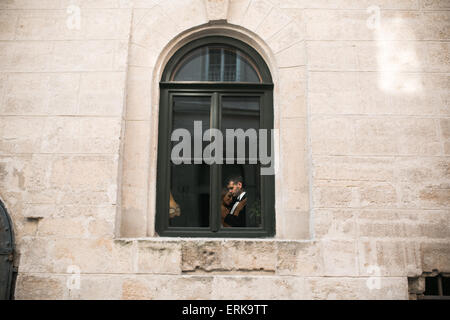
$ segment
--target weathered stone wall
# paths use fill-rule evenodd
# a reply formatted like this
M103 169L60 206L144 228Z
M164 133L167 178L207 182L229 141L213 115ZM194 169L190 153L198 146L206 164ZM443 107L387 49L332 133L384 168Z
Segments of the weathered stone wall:
M450 272L450 181L449 58L450 14L448 1L416 0L283 0L59 0L0 0L0 196L13 219L17 244L19 272L16 288L16 299L73 298L161 299L172 298L278 299L408 298L408 277L435 270ZM275 83L275 127L280 130L280 169L276 177L276 239L160 239L154 232L154 205L159 77L170 54L190 39L208 34L221 34L239 37L254 46L268 63ZM81 272L79 289L66 285L74 277L69 266L77 266ZM377 7L381 16L377 27Z

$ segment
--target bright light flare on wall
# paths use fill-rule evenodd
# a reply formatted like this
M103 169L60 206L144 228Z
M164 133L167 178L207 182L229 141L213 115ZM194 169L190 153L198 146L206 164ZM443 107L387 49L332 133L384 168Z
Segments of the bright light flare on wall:
M378 81L380 89L391 94L419 94L422 90L422 86L421 77L417 75L421 70L421 64L417 54L414 38L415 39L414 32L408 27L402 18L396 17L392 19L383 19L379 27L375 31L375 35L378 49L377 58L379 77Z

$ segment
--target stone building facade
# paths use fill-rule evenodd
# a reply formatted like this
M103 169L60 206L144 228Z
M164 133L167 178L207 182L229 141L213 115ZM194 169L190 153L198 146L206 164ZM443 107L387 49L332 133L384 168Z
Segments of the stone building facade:
M406 299L424 290L420 276L434 273L450 273L450 144L449 91L450 2L443 0L0 0L0 197L13 222L16 247L14 263L18 268L15 299ZM155 231L155 203L159 97L159 82L168 59L184 44L207 35L228 36L244 41L258 51L269 67L274 85L274 127L280 131L277 141L279 168L275 176L276 230L274 238L255 239L235 238L226 239L159 237Z

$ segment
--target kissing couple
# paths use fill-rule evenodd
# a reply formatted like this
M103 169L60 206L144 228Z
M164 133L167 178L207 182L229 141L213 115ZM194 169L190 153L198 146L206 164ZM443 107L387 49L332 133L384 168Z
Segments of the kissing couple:
M222 225L225 227L246 227L246 209L247 199L246 192L244 189L244 182L242 176L233 176L227 179L227 186L222 191L221 215Z

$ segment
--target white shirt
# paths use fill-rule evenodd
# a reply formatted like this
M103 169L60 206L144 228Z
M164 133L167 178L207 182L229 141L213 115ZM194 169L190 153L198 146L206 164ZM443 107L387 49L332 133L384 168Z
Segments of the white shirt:
M238 197L238 199L234 204L229 214L233 214L237 206L241 200L243 196L244 196L246 192L245 191L241 193Z

